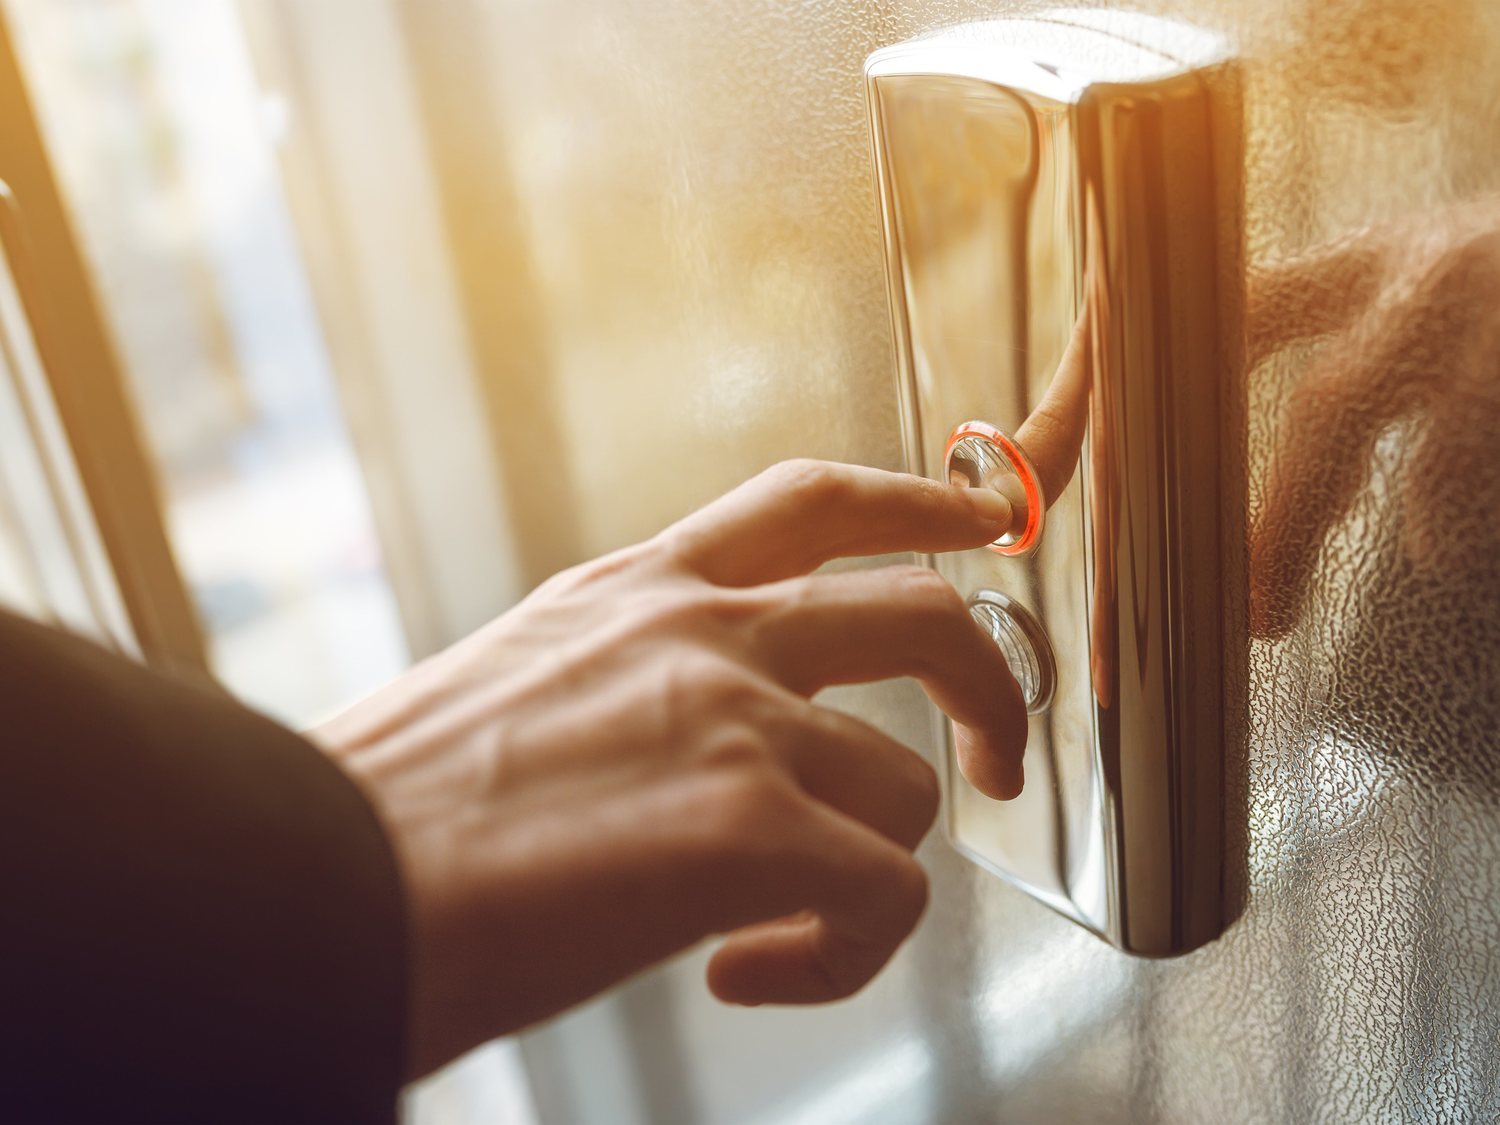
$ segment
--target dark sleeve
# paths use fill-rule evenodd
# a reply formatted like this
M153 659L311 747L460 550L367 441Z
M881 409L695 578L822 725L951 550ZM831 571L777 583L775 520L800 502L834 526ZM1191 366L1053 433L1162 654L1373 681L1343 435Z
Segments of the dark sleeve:
M216 693L167 680L81 641L0 613L0 1120L371 1121L394 1119L404 1046L406 956L401 892L391 847L363 794L333 763L303 739Z

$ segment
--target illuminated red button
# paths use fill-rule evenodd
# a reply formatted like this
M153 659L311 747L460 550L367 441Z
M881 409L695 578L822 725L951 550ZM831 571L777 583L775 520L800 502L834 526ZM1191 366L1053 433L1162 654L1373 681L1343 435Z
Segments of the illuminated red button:
M1011 529L988 546L1001 555L1016 557L1031 554L1039 544L1045 518L1045 502L1036 473L1020 446L1001 430L981 421L968 421L957 427L949 437L945 455L945 476L950 483L971 487L988 487L1001 492L1011 501L1014 515Z

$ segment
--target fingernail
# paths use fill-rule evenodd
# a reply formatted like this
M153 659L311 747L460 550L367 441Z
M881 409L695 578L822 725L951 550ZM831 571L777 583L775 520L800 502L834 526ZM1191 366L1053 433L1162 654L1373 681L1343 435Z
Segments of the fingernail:
M1019 796L1024 786L1024 768L1019 758L1013 758L1011 752L970 728L954 723L952 729L959 766L965 776L979 791L996 800L1007 801Z
M1012 505L1009 499L999 492L989 488L971 488L962 490L978 515L987 522L1009 524L1013 513Z

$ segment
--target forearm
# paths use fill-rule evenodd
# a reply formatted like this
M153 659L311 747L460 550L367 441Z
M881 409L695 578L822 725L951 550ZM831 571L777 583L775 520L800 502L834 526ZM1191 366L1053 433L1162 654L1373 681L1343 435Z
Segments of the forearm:
M376 1119L393 1116L404 1045L407 969L401 894L391 851L378 820L354 784L313 746L223 697L168 681L83 642L0 614L0 700L7 722L0 762L0 854L5 857L3 944L5 1110L16 1119Z

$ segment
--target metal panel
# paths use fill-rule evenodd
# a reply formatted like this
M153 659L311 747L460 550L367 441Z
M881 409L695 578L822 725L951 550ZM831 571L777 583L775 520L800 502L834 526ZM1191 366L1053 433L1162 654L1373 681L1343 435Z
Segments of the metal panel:
M1033 529L1012 543L931 560L962 594L1038 625L1006 643L1053 685L1032 709L1023 794L1002 807L963 782L945 723L948 833L962 851L1123 949L1152 956L1182 952L1217 936L1230 915L1224 893L1223 771L1238 728L1225 717L1223 682L1243 677L1245 588L1221 551L1244 553L1243 396L1238 341L1239 177L1214 172L1241 167L1238 122L1213 108L1235 89L1225 44L1216 36L1142 17L1104 33L1062 14L964 25L877 52L866 64L909 469L948 479L961 456L1006 473ZM990 488L980 465L967 463L960 481ZM1138 45L1153 34L1174 43L1171 56Z

